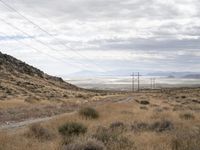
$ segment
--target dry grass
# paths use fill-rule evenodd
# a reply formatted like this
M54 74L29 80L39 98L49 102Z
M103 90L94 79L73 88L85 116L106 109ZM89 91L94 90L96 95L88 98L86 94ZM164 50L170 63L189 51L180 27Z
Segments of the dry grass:
M142 104L135 101L129 101L119 102L115 99L112 100L115 102L108 101L104 102L96 108L100 115L98 119L93 120L89 119L87 120L83 118L77 113L70 115L65 114L57 118L42 124L43 127L54 134L53 140L40 140L40 138L27 138L26 133L30 132L29 128L20 129L15 132L0 133L0 150L14 150L18 149L23 150L28 149L33 150L37 149L46 150L59 150L64 148L75 147L75 145L79 144L78 149L73 150L79 150L80 147L84 147L89 139L96 140L90 145L100 146L104 145L109 150L162 150L199 150L200 132L200 116L199 112L200 108L200 104L192 102L192 99L197 99L197 92L195 91L188 94L185 91L177 93L142 93L131 95L132 96L139 101L146 99L151 103L144 106L148 109L141 109ZM75 122L83 124L88 129L84 136L84 140L82 135L71 136L70 138L65 138L58 133L58 128L67 122ZM126 99L127 95L120 97L120 99ZM183 98L181 97L182 93L187 96ZM177 95L180 95L177 103ZM174 111L174 107L180 108ZM181 104L186 101L188 103Z
M95 119L99 118L99 115L98 110L97 112L94 108L90 107L83 107L85 108L81 108L79 111L79 115L87 119Z
M0 125L3 124L9 124L12 122L19 122L24 120L38 118L49 117L77 110L82 106L83 107L89 105L95 105L98 103L102 103L103 99L107 99L107 98L111 99L119 95L113 95L101 96L101 94L97 96L96 97L96 93L86 92L85 90L85 94L86 93L91 96L91 97L87 99L75 98L71 98L60 100L48 101L50 100L39 100L41 101L36 100L32 103L26 101L21 99L8 100L2 101L0 99ZM72 95L77 93L71 93Z
M1 101L0 102L0 109L3 110L4 109L5 110L10 108L25 107L29 104L23 103L25 102L19 99L13 99L15 100Z
M46 141L51 140L55 137L54 134L55 133L50 132L52 131L39 124L34 124L30 126L29 131L24 135L27 135L28 138L33 138L37 139L41 141Z
M65 150L106 150L106 149L105 145L101 142L95 139L89 138L79 138L79 139L67 145L65 145L60 149Z

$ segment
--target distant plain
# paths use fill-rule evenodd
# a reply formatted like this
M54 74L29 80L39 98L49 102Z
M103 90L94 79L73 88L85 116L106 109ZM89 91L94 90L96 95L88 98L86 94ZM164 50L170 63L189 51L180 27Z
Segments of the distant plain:
M76 85L83 88L94 89L113 90L117 90L130 91L132 88L132 77L130 76L100 76L98 77L65 77L65 79L66 81ZM165 88L193 87L199 87L200 85L200 79L188 78L179 78L181 77L174 78L159 76L141 76L140 79L140 87L143 89L151 89L151 79L154 78L155 80L156 85L155 86L156 89ZM138 80L136 75L135 80L135 89L137 89Z

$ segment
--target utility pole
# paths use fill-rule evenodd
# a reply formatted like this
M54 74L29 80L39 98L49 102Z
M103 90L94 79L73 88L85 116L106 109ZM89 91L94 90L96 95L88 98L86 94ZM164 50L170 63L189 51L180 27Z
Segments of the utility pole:
M153 87L155 90L156 86L156 78L153 78Z
M138 71L137 75L134 74L134 71L131 76L132 76L132 90L134 93L135 89L135 75L137 79L138 84L137 87L138 85L137 90L140 91L140 76L141 76L139 72Z
M140 75L138 71L138 93L140 89Z
M134 86L134 71L131 76L132 76L132 92L134 92L135 91Z
M156 81L155 80L157 79L153 78L150 78L151 82L151 89L155 89L156 87Z

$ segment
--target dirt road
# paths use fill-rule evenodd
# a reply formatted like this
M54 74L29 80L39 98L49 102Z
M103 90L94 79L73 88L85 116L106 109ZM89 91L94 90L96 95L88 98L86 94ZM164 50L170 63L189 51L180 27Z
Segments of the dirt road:
M0 125L0 131L7 130L12 130L25 127L26 126L36 123L40 123L46 121L59 117L62 115L71 115L77 112L78 111L75 111L71 112L65 113L58 115L49 117L37 118L31 118L24 121L18 122L8 122L2 125ZM97 103L99 104L95 106L98 106L100 104L101 104L105 103L109 101L114 103L126 103L132 101L133 99L134 101L133 96L129 96L126 98L118 98L110 101L111 100L106 101L108 100L101 101L104 103Z

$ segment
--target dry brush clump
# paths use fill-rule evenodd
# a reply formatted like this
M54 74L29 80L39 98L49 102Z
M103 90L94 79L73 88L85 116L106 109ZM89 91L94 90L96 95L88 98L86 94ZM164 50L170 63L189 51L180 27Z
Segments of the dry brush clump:
M77 136L81 134L85 134L87 132L87 128L84 124L76 122L68 122L66 123L61 126L60 126L58 130L61 135L66 136Z
M200 148L200 129L199 127L197 131L191 131L190 129L186 130L182 130L175 132L175 134L173 138L172 139L171 145L172 149L173 150L199 150Z
M151 124L150 129L157 132L169 131L173 129L174 129L174 125L171 121L167 120L160 120L162 121L157 121Z
M28 132L27 131L26 136L35 138L41 141L52 140L55 136L55 134L53 133L48 129L44 127L40 124L34 124L30 126Z
M93 108L89 107L84 107L86 108L81 108L79 111L79 115L87 119L95 119L99 118L99 114L98 111Z
M69 144L63 146L62 149L63 150L106 150L106 148L104 144L102 142L95 139L90 138L88 139L80 139L76 140L73 142Z
M174 129L174 125L171 121L167 120L159 120L161 121L156 121L152 123L140 122L135 122L135 123L131 125L131 129L136 132L146 131L150 131L159 132L169 131L173 129Z
M135 122L135 123L131 125L131 130L135 131L136 132L149 130L150 126L148 123L142 122Z
M180 118L186 120L191 120L195 119L195 118L194 114L190 113L182 113L184 114L180 114Z
M90 95L85 93L79 93L74 96L77 98L79 98L86 99L90 97Z
M127 127L126 126L123 122L119 121L117 121L110 124L110 129L115 130L123 130Z
M184 99L187 97L184 95L182 95L181 98Z
M107 129L109 128L103 127L98 127L98 130L97 128L96 133L92 136L95 138L101 141L105 144L107 144L110 140L114 140L117 139L118 133L116 132L112 132L114 131Z
M103 127L99 127L96 131L96 132L93 136L93 137L102 142L103 142L108 150L134 150L136 149L135 144L134 142L129 139L124 135L122 134L124 133L118 130L114 130L110 128Z
M141 102L140 100L140 104L145 105L149 105L150 103L150 102L146 100L142 100Z
M143 110L148 110L148 107L144 106L140 106L140 109Z

